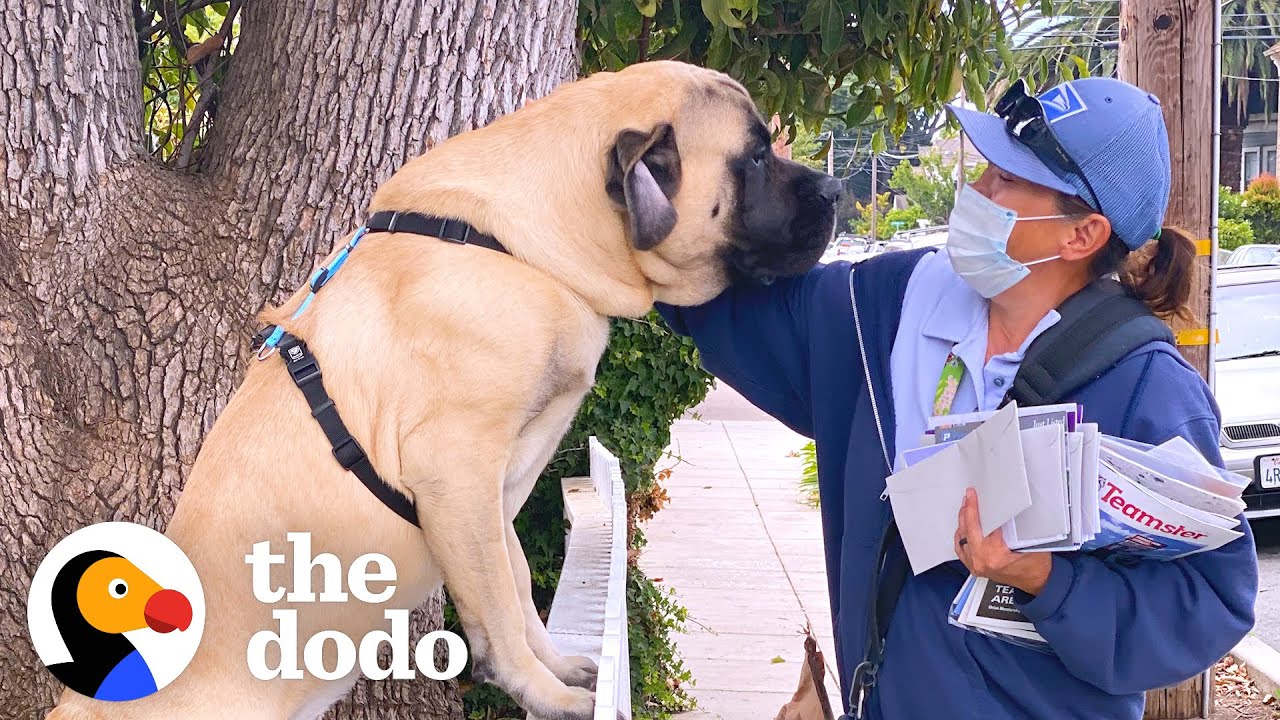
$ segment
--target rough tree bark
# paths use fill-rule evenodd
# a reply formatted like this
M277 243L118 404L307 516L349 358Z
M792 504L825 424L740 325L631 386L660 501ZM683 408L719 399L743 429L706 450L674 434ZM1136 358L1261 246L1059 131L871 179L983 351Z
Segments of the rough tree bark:
M0 280L0 545L0 718L37 718L61 689L39 666L25 631L26 591L39 560L55 542L81 526L105 520L130 520L163 530L203 437L240 380L257 310L290 294L337 238L356 226L375 187L406 160L453 133L483 124L574 76L576 0L357 0L248 2L213 131L199 167L189 173L167 169L142 153L141 96L137 48L128 0L9 3L0 20ZM457 689L437 682L362 684L337 717L460 717ZM440 621L438 598L418 613L417 633Z

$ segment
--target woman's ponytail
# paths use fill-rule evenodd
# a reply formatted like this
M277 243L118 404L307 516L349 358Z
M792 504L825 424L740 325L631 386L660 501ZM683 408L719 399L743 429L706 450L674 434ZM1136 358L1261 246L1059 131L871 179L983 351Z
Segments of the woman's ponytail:
M1154 242L1133 252L1117 270L1120 282L1155 314L1165 318L1177 317L1190 320L1188 304L1195 276L1196 244L1187 232L1175 227L1163 227Z

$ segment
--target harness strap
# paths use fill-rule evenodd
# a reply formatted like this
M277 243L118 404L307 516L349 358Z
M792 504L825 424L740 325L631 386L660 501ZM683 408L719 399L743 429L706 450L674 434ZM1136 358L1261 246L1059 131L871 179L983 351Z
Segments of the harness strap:
M343 469L350 471L385 505L408 522L420 527L415 504L409 497L385 483L376 472L363 449L349 431L341 419L334 403L324 387L321 371L315 358L302 340L286 332L282 336L279 349L291 377L306 399L313 415L330 443L333 454Z
M263 328L254 338L253 347L259 360L264 360L278 349L284 358L291 377L306 399L316 420L330 443L334 456L343 468L351 472L384 504L405 520L420 527L415 502L380 479L363 449L347 429L323 384L317 361L302 340L286 332L281 325ZM315 296L340 269L367 232L404 232L438 238L455 243L476 245L507 254L508 250L493 236L478 232L466 222L411 212L382 211L374 214L330 262L316 271L309 280L310 293L291 317L296 318L306 310Z
M409 212L380 211L372 215L364 225L369 231L384 232L403 232L434 237L461 244L477 245L510 255L509 250L493 236L479 232L463 221Z

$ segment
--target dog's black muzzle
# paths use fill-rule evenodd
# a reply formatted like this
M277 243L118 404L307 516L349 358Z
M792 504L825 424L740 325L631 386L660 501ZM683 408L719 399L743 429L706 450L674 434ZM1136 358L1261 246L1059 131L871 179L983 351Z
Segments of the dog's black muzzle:
M833 236L835 221L835 206L843 187L841 180L794 163L788 163L796 168L780 195L773 199L761 198L763 206L743 209L744 232L735 234L735 241L723 255L732 282L771 282L776 278L803 274L817 263Z

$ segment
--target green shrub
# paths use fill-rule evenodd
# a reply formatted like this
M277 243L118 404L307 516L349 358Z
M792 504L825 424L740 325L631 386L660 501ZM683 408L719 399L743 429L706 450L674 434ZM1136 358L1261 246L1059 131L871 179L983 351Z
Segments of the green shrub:
M1226 219L1241 220L1245 220L1244 197L1242 194L1234 192L1232 189L1226 186L1220 186L1219 191L1219 216Z
M1219 248L1223 250L1232 250L1243 245L1251 244L1255 242L1254 232L1249 221L1241 219L1231 219L1220 216L1218 234Z
M924 212L918 205L911 205L904 209L889 209L888 202L889 193L884 193L879 197L876 236L878 240L888 240L896 231L914 229L917 225L917 220L927 218ZM853 232L860 235L870 235L870 204L865 205L857 204L860 215L858 219L850 221L850 227ZM901 227L894 227L895 222L901 223Z
M815 441L810 441L802 446L798 453L802 461L802 472L799 487L806 503L814 507L819 507L820 501Z
M712 379L700 366L692 341L672 334L655 312L643 319L611 321L611 341L597 368L596 381L555 455L544 471L515 523L530 566L535 602L545 615L553 597L564 557L563 503L560 478L589 475L588 438L594 434L619 459L627 492L633 547L641 547L644 539L634 524L659 510L666 497L653 470L669 445L671 423L706 396ZM627 582L634 718L664 718L693 704L685 689L690 675L676 654L670 632L680 629L686 611L633 566ZM464 710L472 720L521 717L521 711L505 694L490 685L470 686L464 695ZM451 607L446 609L446 620L454 631L462 632ZM470 668L460 677L465 688Z
M665 719L671 714L691 709L694 704L686 689L692 684L692 676L676 653L670 633L682 631L689 612L677 602L673 588L662 589L635 566L629 567L627 587L628 611L628 640L631 658L630 675L633 699L632 718Z
M1248 220L1252 226L1256 243L1280 244L1280 184L1274 176L1262 175L1252 181L1243 195L1242 209L1244 218Z

